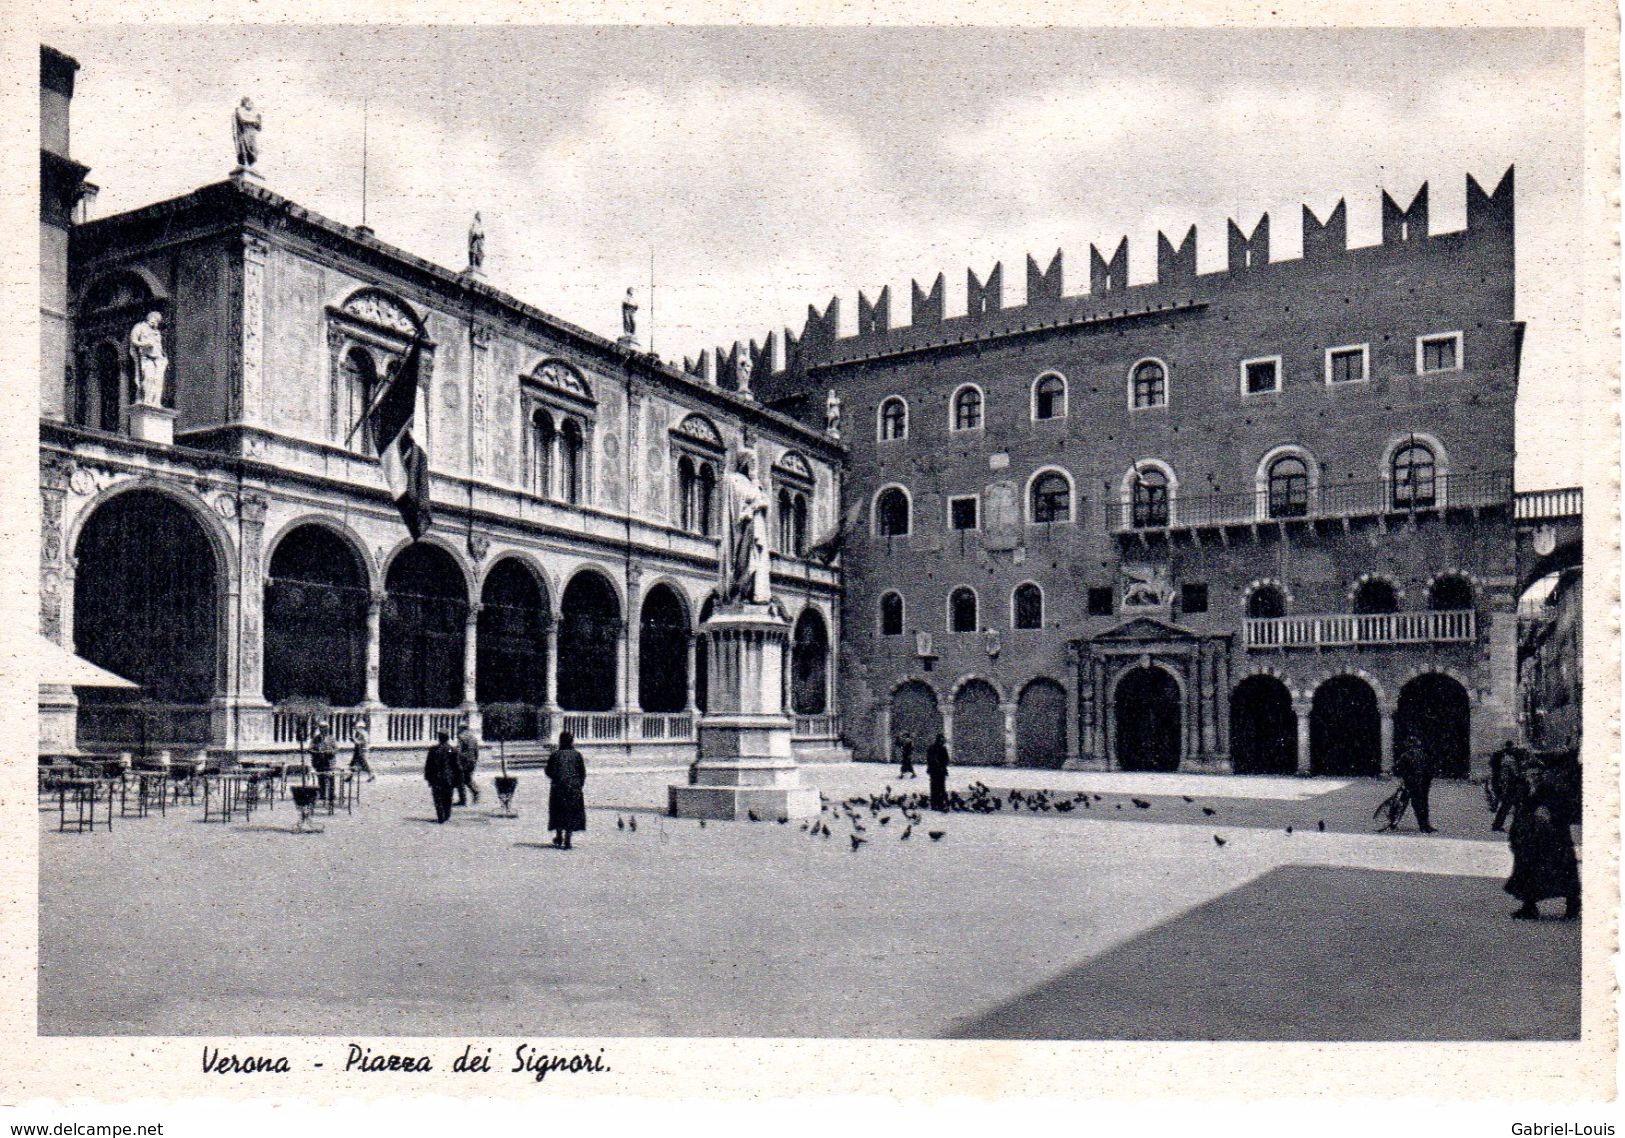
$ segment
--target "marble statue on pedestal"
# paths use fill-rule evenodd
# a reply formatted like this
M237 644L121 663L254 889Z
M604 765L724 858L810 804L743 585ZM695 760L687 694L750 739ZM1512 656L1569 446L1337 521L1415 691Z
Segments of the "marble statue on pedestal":
M136 402L151 407L164 406L165 386L169 361L164 350L161 327L162 318L159 312L153 311L131 329L128 342L135 380Z
M636 315L639 307L634 298L634 290L629 287L621 306L621 310L623 333L619 341L623 344L636 344Z
M748 451L739 455L734 469L725 479L729 525L729 541L723 557L722 594L724 600L736 600L759 604L767 604L771 598L769 560L767 546L767 516L771 496L754 480L752 457Z
M829 389L826 401L826 412L825 433L837 441L840 437L842 414L842 401L834 389Z
M244 96L234 114L234 133L238 168L245 172L253 172L259 153L259 134L262 123L261 117L249 97Z

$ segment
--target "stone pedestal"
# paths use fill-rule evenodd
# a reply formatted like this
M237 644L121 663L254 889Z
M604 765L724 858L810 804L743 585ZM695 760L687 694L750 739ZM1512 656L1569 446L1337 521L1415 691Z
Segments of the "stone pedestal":
M54 755L78 753L76 729L78 700L70 686L39 684L38 689L38 741L40 754Z
M740 821L753 812L761 820L816 817L821 811L817 788L804 785L791 746L792 722L783 709L784 668L790 625L775 606L736 602L720 607L704 626L709 652L709 711L699 720L699 755L690 784L669 786L669 813L674 817Z
M131 405L129 412L131 435L138 440L165 445L173 445L174 425L177 415L175 410L163 407L157 407L141 403Z

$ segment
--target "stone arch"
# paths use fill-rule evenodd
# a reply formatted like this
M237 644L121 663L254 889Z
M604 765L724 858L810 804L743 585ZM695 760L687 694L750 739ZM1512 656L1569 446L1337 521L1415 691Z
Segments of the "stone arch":
M1179 480L1172 465L1161 459L1150 458L1136 460L1124 473L1120 482L1119 497L1121 512L1121 524L1125 527L1133 526L1135 517L1134 496L1136 484L1146 471L1155 471L1161 474L1165 480L1167 499L1167 521L1169 525L1175 524L1178 516L1179 502Z
M1059 769L1067 760L1066 717L1067 696L1065 686L1050 677L1040 676L1031 680L1022 688L1017 700L1016 721L1016 766Z
M90 498L80 510L64 534L64 549L76 550L88 520L105 505L119 496L131 492L148 491L169 499L187 511L202 527L214 554L225 591L234 591L238 586L237 560L235 543L222 518L200 497L171 483L143 475L111 485Z
M900 483L891 482L877 488L871 501L871 532L878 537L904 537L912 534L912 496L908 488ZM881 508L882 501L894 491L901 494L903 503L901 516L902 528L898 529L895 525L896 519L891 517L883 518Z
M1375 776L1381 774L1381 697L1372 684L1360 674L1341 672L1329 677L1317 686L1312 699L1310 715L1310 766L1312 774L1335 776Z
M381 576L387 582L389 572L394 563L409 550L421 545L433 546L447 555L458 570L463 582L464 597L477 596L476 572L462 548L455 543L437 534L428 534L419 539L401 538L381 559Z
M545 563L532 551L512 546L497 547L493 546L479 565L474 568L474 585L483 592L491 573L501 561L510 560L520 562L531 574L540 588L544 601L552 608L559 594L557 582Z
M576 569L568 579L560 599L560 622L558 638L557 698L561 708L571 711L608 711L618 705L620 645L624 626L625 602L611 575L598 566L587 564Z
M346 528L326 518L312 518L281 529L266 558L263 633L263 694L273 704L292 697L318 698L336 707L360 705L366 694L368 610L373 591L365 549Z
M1171 771L1178 768L1183 757L1185 692L1182 679L1176 671L1155 660L1142 660L1121 670L1112 678L1108 691L1108 704L1111 710L1115 757L1118 767L1127 770Z
M338 307L347 315L387 329L410 339L415 334L421 336L426 334L426 323L414 306L395 292L373 285L364 285L348 292Z
M949 633L979 632L982 627L982 611L979 594L975 587L967 584L958 584L949 591L945 600L945 630ZM968 614L974 627L962 629L956 627L956 616L967 615L963 612L956 612L956 608L961 607L966 599L968 593L969 605Z
M1129 367L1126 377L1126 391L1127 405L1130 410L1142 410L1158 407L1167 407L1171 405L1172 377L1171 369L1164 359L1157 357L1144 357L1137 360ZM1136 381L1142 367L1152 365L1160 369L1162 386L1160 402L1141 405L1136 403Z
M554 617L546 581L529 558L505 554L492 559L481 577L480 607L477 619L475 700L480 703L521 703L535 707L546 703L545 683L548 664L548 629Z
M1347 593L1350 612L1360 612L1361 596L1372 597L1384 587L1392 591L1393 609L1388 611L1400 611L1404 606L1406 594L1402 583L1389 574L1378 572L1367 572L1359 576L1351 585Z
M1056 369L1046 369L1033 378L1030 387L1030 417L1033 422L1050 421L1069 417L1070 385L1065 375ZM1059 381L1059 409L1048 416L1039 416L1040 385L1051 379Z
M1477 607L1480 589L1470 574L1457 571L1445 571L1428 578L1424 591L1429 609L1433 611L1457 611L1470 610Z
M948 402L948 429L950 434L985 429L988 405L984 389L976 382L964 382L955 387ZM974 426L957 427L962 397L973 392L975 396L976 416L977 421Z
M77 307L88 312L166 302L170 299L168 291L159 277L147 267L139 265L126 265L95 275L79 290Z
M816 606L809 604L804 607L793 625L791 651L792 674L791 679L792 711L799 715L824 714L828 709L828 673L831 642L827 619Z
M268 567L282 541L291 533L304 526L315 526L327 530L340 540L357 559L365 577L366 587L375 594L381 590L382 576L378 565L362 537L341 520L324 513L307 512L299 515L281 525L265 543L265 559Z
M1040 467L1033 472L1026 481L1023 492L1023 503L1024 519L1028 525L1075 523L1078 519L1078 498L1075 480L1069 470L1057 464L1048 464ZM1034 493L1040 479L1047 475L1058 475L1065 480L1067 487L1067 514L1065 518L1049 522L1040 522L1036 520Z
M881 399L876 408L876 442L903 440L909 436L910 407L907 399L899 394L891 393ZM893 434L888 434L888 411L894 407L900 414L891 417L896 420L897 425Z
M474 696L464 690L464 659L471 586L467 567L445 543L424 541L404 546L389 559L384 578L385 599L381 616L380 663L380 700L393 707L449 708Z
M79 518L71 543L77 567L74 583L72 641L75 653L141 685L142 692L82 688L79 718L80 740L92 743L208 743L212 734L207 706L222 691L229 640L224 633L229 576L210 514L193 497L156 486L131 481L100 497ZM154 729L162 738L150 739L146 720L125 708L138 696L190 710L169 714Z
M1245 615L1252 619L1267 619L1271 616L1286 616L1292 606L1292 597L1290 592L1280 581L1271 578L1253 580L1242 592L1241 601ZM1269 611L1277 607L1275 601L1279 602L1280 611L1276 614Z
M687 598L680 586L667 577L652 582L643 592L639 609L639 658L638 687L639 707L646 712L673 713L685 710L688 702L689 672L688 644L693 631Z
M890 694L890 728L894 739L906 732L913 737L915 755L923 756L924 749L944 728L938 695L934 688L922 679L911 677L896 683ZM888 751L892 740L886 740Z
M1312 514L1317 509L1321 471L1319 462L1308 448L1298 444L1282 444L1272 448L1262 456L1255 470L1255 491L1256 497L1255 516L1259 521L1272 519L1270 484L1272 468L1280 459L1297 458L1304 464L1307 479L1307 510Z
M1230 751L1234 773L1239 774L1293 774L1297 768L1297 716L1290 687L1277 675L1262 671L1241 678L1232 691L1230 698Z
M953 761L965 765L987 766L1004 765L1005 759L1003 697L996 685L982 676L966 676L956 684L953 696L952 737L951 742Z
M1466 778L1471 767L1471 699L1468 687L1456 677L1438 668L1431 668L1413 677L1400 688L1394 720L1394 746L1396 755L1413 738L1434 762L1436 771L1443 777Z

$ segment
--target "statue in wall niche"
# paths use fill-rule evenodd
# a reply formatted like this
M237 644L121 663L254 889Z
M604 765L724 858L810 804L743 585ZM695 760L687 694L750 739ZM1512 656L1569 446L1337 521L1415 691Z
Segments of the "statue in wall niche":
M245 171L252 171L257 162L259 151L259 134L262 123L261 117L250 98L245 95L234 112L234 133L238 167Z
M161 328L162 315L154 310L133 327L129 335L129 351L132 362L136 389L136 401L147 406L160 407L164 405L165 385L169 361L164 351Z
M481 214L477 211L474 215L468 234L468 259L469 269L476 272L482 270L485 257L485 234L482 222Z
M767 543L767 515L770 502L769 495L754 479L752 453L745 451L740 453L725 481L729 522L728 545L723 552L722 595L725 600L740 600L760 604L768 603L771 595Z
M834 389L829 389L826 401L826 414L825 431L832 439L839 440L840 436L842 412L842 402Z

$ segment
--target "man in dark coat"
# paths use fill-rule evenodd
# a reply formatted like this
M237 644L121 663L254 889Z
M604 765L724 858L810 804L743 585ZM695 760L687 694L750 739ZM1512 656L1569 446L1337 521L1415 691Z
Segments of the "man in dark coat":
M943 734L939 731L926 751L926 763L929 782L931 809L940 812L946 812L948 808L946 782L949 764L949 751Z
M324 802L331 803L335 797L335 766L337 747L331 731L326 723L320 723L314 728L310 741L311 765L316 775L320 796Z
M913 762L913 738L910 732L904 731L897 737L896 748L900 764L899 778L912 778L917 779L918 775Z
M457 750L451 745L447 731L439 731L437 744L429 750L423 776L430 786L437 822L444 823L449 820L452 812L452 794L463 778Z
M479 797L479 791L473 780L473 774L479 759L479 742L468 722L464 721L461 725L457 739L460 777L456 787L457 797L456 805L467 805L470 797L477 804Z
M1523 763L1516 747L1509 741L1490 756L1489 790L1494 816L1491 829L1500 832L1504 830L1506 820L1518 795L1517 785L1523 781Z
M574 749L572 732L560 731L558 748L548 757L545 772L551 783L549 798L549 828L556 832L552 844L563 849L572 849L572 833L586 830L584 787L586 771L583 756Z
M1421 833L1435 833L1430 821L1429 794L1435 771L1432 757L1416 736L1409 736L1402 741L1395 758L1393 772L1405 786Z
M1508 842L1513 856L1513 871L1503 888L1523 903L1512 915L1514 919L1539 919L1538 901L1561 896L1566 901L1565 919L1577 918L1580 910L1580 886L1578 864L1570 827L1574 821L1572 797L1560 776L1546 769L1532 769L1516 791Z

